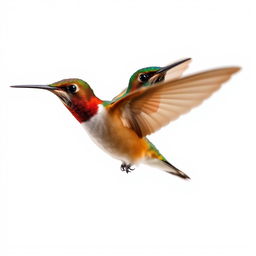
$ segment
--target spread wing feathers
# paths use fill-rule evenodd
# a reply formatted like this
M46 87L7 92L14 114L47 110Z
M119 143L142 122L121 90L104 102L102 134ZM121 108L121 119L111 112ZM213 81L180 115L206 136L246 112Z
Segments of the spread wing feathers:
M165 82L177 79L181 77L184 71L188 68L190 63L191 63L192 59L190 57L189 59L181 60L183 61L178 61L172 64L174 67L168 70L165 75L164 80ZM149 82L152 84L154 84L156 79L157 79L157 76L153 76L150 80Z
M236 73L241 68L235 67L225 68L207 71L168 82L160 83L154 86L148 87L144 87L139 90L127 95L110 106L112 110L116 109L117 107L121 109L121 118L124 126L129 127L135 131L139 137L143 137L154 132L178 117L187 112L192 108L200 104L203 100L207 98L225 82L230 78L232 74Z

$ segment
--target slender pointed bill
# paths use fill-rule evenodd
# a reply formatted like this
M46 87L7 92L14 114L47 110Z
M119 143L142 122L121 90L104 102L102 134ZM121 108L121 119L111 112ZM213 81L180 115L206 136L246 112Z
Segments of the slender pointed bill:
M70 106L71 106L71 101L67 94L61 90L57 87L48 85L14 85L9 87L16 88L28 88L39 89L43 89L51 91L60 98L65 105Z
M15 88L28 88L43 89L52 90L56 90L59 88L47 85L13 85L10 87Z
M167 66L163 67L158 70L157 70L155 74L160 74L165 72L168 71L168 70L173 68L189 60L191 60L191 58L187 58L187 59L182 60L171 64Z

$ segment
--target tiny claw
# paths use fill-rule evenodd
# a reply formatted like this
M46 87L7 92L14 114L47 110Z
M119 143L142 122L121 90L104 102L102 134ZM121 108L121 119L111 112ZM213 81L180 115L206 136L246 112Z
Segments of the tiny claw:
M120 167L121 172L122 171L126 171L126 164L124 163L122 163Z
M126 171L124 172L128 173L135 170L135 168L131 168L131 164L122 163L120 167L121 171Z

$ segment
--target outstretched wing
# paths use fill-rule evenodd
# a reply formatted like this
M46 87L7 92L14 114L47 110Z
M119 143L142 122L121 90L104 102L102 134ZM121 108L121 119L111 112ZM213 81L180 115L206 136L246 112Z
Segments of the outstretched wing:
M164 81L170 81L176 79L178 79L188 67L192 60L191 58L187 58L189 59L185 59L178 61L175 62L170 65L169 65L166 67L170 67L166 72L164 77ZM144 86L149 86L158 83L158 75L156 74L146 83L145 84L141 84L139 88L137 83L132 84L131 88L129 88L129 93L139 89ZM124 90L112 99L112 102L114 102L128 94L128 88L125 88Z
M124 125L134 130L139 137L143 137L154 132L194 107L200 104L203 100L207 98L225 82L230 79L231 75L237 72L241 68L235 67L231 67L229 68L224 68L212 70L192 75L176 80L172 80L168 82L161 83L148 87L144 87L127 95L109 106L111 111L117 109L121 109L121 118Z

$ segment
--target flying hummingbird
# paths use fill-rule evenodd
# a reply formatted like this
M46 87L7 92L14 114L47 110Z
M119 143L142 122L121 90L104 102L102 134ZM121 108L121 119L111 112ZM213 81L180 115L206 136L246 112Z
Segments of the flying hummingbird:
M47 85L15 85L10 87L46 89L58 96L66 107L87 131L95 143L113 157L122 161L121 170L128 172L134 170L131 166L141 162L158 168L185 179L190 177L167 161L167 160L146 137L201 103L205 99L207 98L214 92L235 73L239 71L239 67L220 68L198 73L180 78L192 59L185 59L164 67L148 67L137 70L131 77L127 88L110 101L104 101L96 97L89 84L80 79L66 79Z

